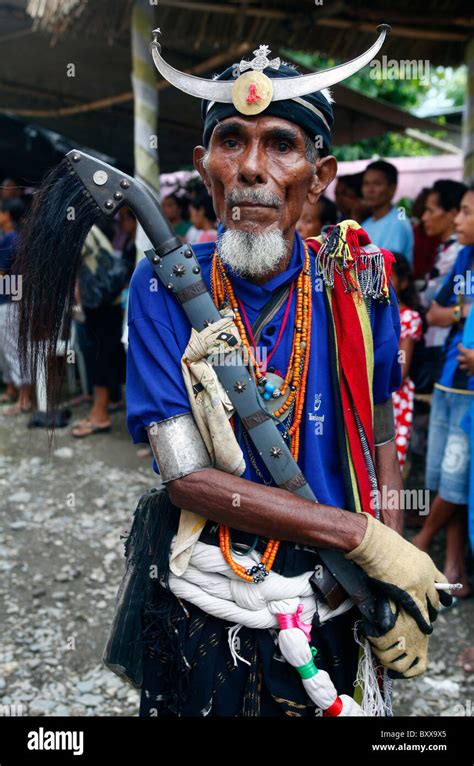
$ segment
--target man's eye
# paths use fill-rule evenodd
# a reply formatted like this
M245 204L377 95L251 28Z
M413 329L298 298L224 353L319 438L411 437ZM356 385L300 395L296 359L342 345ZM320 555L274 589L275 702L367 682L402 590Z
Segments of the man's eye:
M291 148L290 144L289 144L285 141L279 141L277 145L278 151L282 153L282 154L288 152Z
M225 140L224 144L230 148L235 148L236 145L237 147L237 143L236 139L230 138Z

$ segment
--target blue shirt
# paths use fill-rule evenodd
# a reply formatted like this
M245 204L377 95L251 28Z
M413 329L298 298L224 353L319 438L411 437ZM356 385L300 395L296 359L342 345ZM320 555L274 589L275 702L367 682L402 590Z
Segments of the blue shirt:
M129 346L127 360L127 424L135 443L147 441L146 426L173 416L191 412L182 377L180 361L189 339L191 328L182 308L159 281L145 258L139 264L130 283L129 321ZM313 294L311 352L308 373L305 411L300 428L300 451L299 464L317 499L323 503L344 507L345 497L337 439L328 350L328 331L322 279L315 274L315 259L311 258ZM390 306L373 302L371 316L375 355L373 390L375 404L386 401L399 386L401 379L398 357L400 324L396 297L392 288ZM301 238L296 234L291 258L287 270L262 285L257 285L228 271L236 294L242 302L251 325L277 288L296 279L304 264L304 250ZM286 329L270 364L285 375L291 353L296 297L294 292ZM265 346L269 354L277 338L286 307L285 303L262 331L259 346ZM203 280L209 288L214 242L192 246L201 266ZM243 478L262 483L250 459L242 435L237 428L236 432L246 461L246 468ZM271 478L255 451L254 460L266 481L271 482Z
M450 272L446 277L441 288L434 299L442 307L456 306L458 295L462 295L463 303L471 303L474 299L474 281L473 276L474 254L474 246L468 246L461 249ZM469 376L466 371L460 369L457 359L459 352L457 346L463 337L464 321L461 321L453 325L443 347L443 366L439 384L460 390L474 390L474 375Z
M367 232L372 242L376 243L379 247L403 254L412 266L413 260L414 237L411 224L408 220L398 218L398 208L392 207L389 213L376 221L372 216L368 218L361 224L363 229Z
M474 551L474 460L470 460L470 467L469 490L468 518L468 532L472 551ZM474 454L474 397L472 397L472 402L467 412L461 421L460 426L469 436L470 442L471 455ZM462 344L468 348L474 348L474 310L471 310L466 319L462 339Z

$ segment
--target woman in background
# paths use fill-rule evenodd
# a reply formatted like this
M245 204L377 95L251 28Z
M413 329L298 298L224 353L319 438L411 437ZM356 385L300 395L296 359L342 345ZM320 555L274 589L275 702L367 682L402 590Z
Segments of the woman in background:
M423 326L418 299L410 266L406 258L401 253L394 253L396 260L393 265L391 278L398 300L401 326L400 343L400 361L402 369L402 382L398 390L392 394L394 409L396 432L395 441L401 471L405 464L407 452L411 437L413 417L415 385L409 375L411 362L416 342L422 338Z
M217 221L213 206L212 200L204 187L197 191L190 204L190 218L192 226L197 230L197 236L194 238L193 243L200 243L216 241L217 237L216 222Z

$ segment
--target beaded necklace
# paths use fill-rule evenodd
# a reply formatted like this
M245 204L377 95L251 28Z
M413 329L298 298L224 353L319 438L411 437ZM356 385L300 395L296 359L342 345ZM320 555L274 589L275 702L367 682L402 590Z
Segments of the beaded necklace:
M265 362L260 364L260 371L265 373L272 358L278 347L284 332L287 322L292 300L294 289L294 283L292 283L290 287L289 294L283 319L281 325L280 330L272 350L267 356ZM237 297L240 312L244 322L247 336L256 354L256 344L245 309L243 302ZM279 397L282 393L280 389L275 389L272 391L266 391L264 394L264 398L270 398L270 393L275 398Z
M227 301L234 313L234 318L243 346L246 350L251 369L263 396L267 400L272 396L276 398L282 396L289 390L287 400L272 414L278 418L292 407L293 413L293 423L288 430L291 441L290 451L296 461L298 460L300 441L300 429L305 399L310 350L312 307L311 284L311 262L308 247L304 242L304 265L296 281L296 304L295 321L290 359L283 383L278 390L268 382L256 357L256 349L252 347L231 282L218 252L214 251L211 275L211 289L214 302L220 308ZM219 525L219 541L222 554L234 573L247 582L260 583L271 571L280 544L279 540L269 540L259 564L247 568L236 562L232 556L230 530L227 525Z

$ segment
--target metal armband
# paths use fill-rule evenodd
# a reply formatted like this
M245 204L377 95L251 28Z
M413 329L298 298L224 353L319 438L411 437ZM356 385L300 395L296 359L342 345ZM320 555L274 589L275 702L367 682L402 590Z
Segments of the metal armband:
M212 466L212 462L204 442L191 413L184 414L172 417L158 423L152 423L147 429L149 441L158 466L162 482L166 483L189 474Z
M375 446L381 446L394 440L395 436L395 425L392 399L390 398L383 403L374 405L374 442Z

